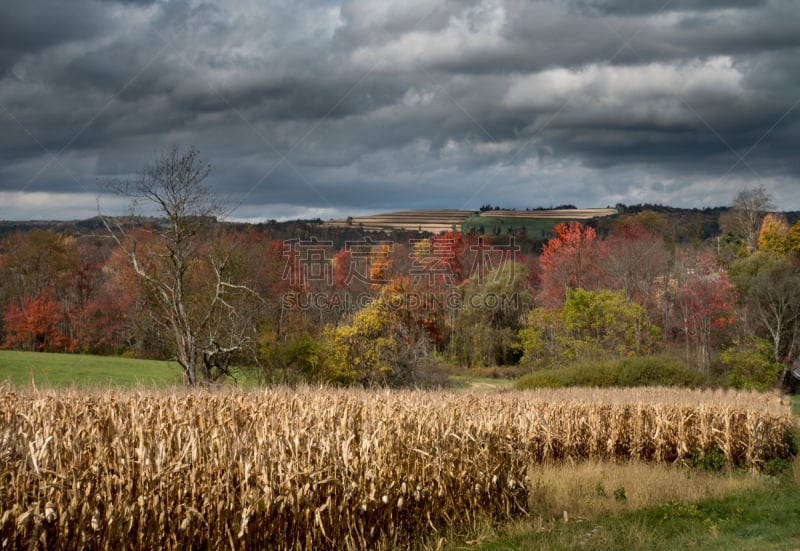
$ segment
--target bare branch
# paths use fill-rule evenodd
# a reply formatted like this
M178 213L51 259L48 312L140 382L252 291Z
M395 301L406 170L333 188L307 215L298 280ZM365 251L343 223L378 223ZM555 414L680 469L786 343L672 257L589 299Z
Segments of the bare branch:
M230 255L218 260L209 254L199 254L208 244L213 226L222 209L204 183L211 170L211 164L200 160L199 152L193 147L185 151L174 146L144 169L139 177L133 180L105 183L106 188L131 200L131 214L135 215L137 207L144 206L151 208L160 215L153 228L153 238L142 241L138 232L127 232L120 223L113 227L109 219L101 214L103 224L129 262L133 270L152 292L154 301L152 314L162 325L170 328L177 362L181 365L187 384L213 380L221 374L227 374L231 357L249 343L247 317L240 314L239 309L258 294L243 284L230 280L227 273Z

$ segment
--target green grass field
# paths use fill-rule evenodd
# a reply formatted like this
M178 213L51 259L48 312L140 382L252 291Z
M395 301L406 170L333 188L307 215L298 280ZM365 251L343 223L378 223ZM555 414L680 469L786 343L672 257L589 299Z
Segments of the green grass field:
M552 236L552 230L558 223L568 221L559 219L543 219L508 217L489 217L473 216L463 223L462 228L462 233L468 233L473 230L480 233L483 227L483 234L492 235L505 235L511 231L515 231L523 228L529 237L535 238L544 239Z
M102 387L107 386L130 388L140 386L144 387L161 388L182 384L182 379L179 367L173 362L71 354L62 354L8 351L0 351L0 382L7 381L17 386L27 386L34 385L39 388L82 386Z

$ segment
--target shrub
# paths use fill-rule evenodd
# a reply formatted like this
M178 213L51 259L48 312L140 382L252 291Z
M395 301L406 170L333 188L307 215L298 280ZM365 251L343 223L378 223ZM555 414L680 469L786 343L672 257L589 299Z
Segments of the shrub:
M275 382L274 377L276 371L281 374L281 382L288 384L311 381L317 377L321 351L320 344L311 336L304 332L292 339L285 341L278 341L265 339L260 346L260 358L266 367L265 374L268 382Z
M600 387L677 386L695 388L703 385L706 381L700 374L689 368L680 360L670 356L661 355L625 358L621 360L608 360L596 362L579 362L563 368L541 370L527 375L518 380L515 387L519 389L568 387L575 386Z
M698 450L689 453L686 458L687 463L694 468L718 472L728 466L725 454L719 448L713 447L706 450Z
M782 366L772 359L772 352L770 343L766 340L754 337L750 337L743 341L737 341L723 351L720 359L727 369L727 385L739 389L768 390L774 386L782 370Z

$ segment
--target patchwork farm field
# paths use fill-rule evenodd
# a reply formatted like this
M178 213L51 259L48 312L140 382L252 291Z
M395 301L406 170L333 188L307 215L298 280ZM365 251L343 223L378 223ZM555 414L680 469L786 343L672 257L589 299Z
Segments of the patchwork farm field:
M591 208L587 209L557 209L524 211L508 210L488 210L480 213L482 217L520 219L557 219L580 220L586 220L599 217L611 216L617 214L617 210L612 208Z
M353 226L368 230L393 230L424 231L434 233L462 230L462 225L466 219L473 215L473 211L446 209L440 210L425 210L403 211L365 216L355 217L345 220L332 220L322 223L328 227L344 227Z
M584 220L617 214L615 209L575 209L522 211L502 210L479 212L463 210L444 209L440 210L422 210L402 211L365 216L354 217L344 220L330 220L322 223L328 227L342 227L355 226L367 230L394 230L425 231L433 233L452 231L459 231L465 233L472 231L489 234L500 233L504 234L511 230L523 229L534 237L547 237L558 223L573 220Z
M564 223L574 220L588 220L593 218L609 216L617 214L616 209L565 209L561 210L538 210L530 211L490 210L471 217L463 223L462 230L465 234L471 231L491 235L496 234L501 235L522 230L528 235L535 238L544 239L552 236L554 227L560 223Z
M468 233L473 231L480 234L493 235L505 235L510 232L523 231L530 237L544 239L553 235L553 229L557 224L570 221L566 218L529 218L475 215L466 220L462 226L462 232Z
M537 391L496 393L400 392L309 388L248 391L221 390L205 392L18 390L8 387L0 395L0 539L6 548L28 548L38 543L46 549L193 548L358 549L417 548L421 542L475 522L480 517L502 520L526 515L532 503L531 466L569 460L637 461L671 464L709 455L745 469L758 470L767 462L789 456L793 420L789 402L774 395L660 389Z

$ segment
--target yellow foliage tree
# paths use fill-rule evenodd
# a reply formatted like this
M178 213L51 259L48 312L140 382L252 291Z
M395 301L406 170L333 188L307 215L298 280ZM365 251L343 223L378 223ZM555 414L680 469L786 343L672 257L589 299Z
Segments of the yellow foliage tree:
M391 255L392 250L390 245L384 244L374 246L371 252L370 275L370 280L375 283L381 283L389 280L389 270L392 264Z
M553 309L537 308L531 311L528 317L528 327L519 332L524 352L523 362L537 368L547 368L582 360L595 360L605 358L619 358L655 352L659 347L659 329L651 324L643 307L627 299L622 291L588 291L580 289L568 291L565 303L562 307Z
M327 328L323 333L322 346L322 376L328 382L347 385L357 384L365 386L401 386L413 383L414 371L418 362L426 356L428 343L421 329L415 326L407 314L402 295L384 289L380 295L364 308L355 313L350 323Z
M798 220L790 229L788 233L787 240L788 249L796 253L800 254L800 220Z
M761 251L770 251L782 254L786 253L789 249L789 238L790 228L784 216L780 214L771 213L766 215L762 223L758 239L758 249Z

